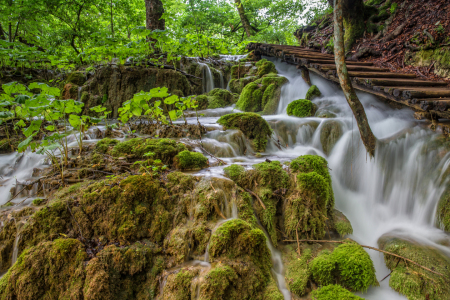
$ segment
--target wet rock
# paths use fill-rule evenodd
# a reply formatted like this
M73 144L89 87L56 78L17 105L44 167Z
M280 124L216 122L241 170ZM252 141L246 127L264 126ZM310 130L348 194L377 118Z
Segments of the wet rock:
M198 109L202 110L205 109L210 109L221 108L225 107L230 106L235 102L235 98L231 92L227 90L217 88L212 90L206 95L200 95L195 98L199 104Z
M244 134L252 143L253 147L256 152L264 152L268 141L272 133L272 130L268 124L260 115L253 113L233 113L221 117L217 122L222 125L227 129L237 129L241 130Z
M378 239L378 244L381 249L411 259L419 264L444 275L442 276L434 274L404 260L385 254L385 260L387 267L393 271L389 279L389 284L391 288L404 295L409 299L449 299L450 295L450 289L448 283L450 276L450 259L437 249L430 246L420 245L412 241L387 234Z
M68 84L72 84L78 86L83 86L86 81L86 77L84 73L82 72L76 71L69 74L66 79L66 83Z
M340 122L335 120L330 120L332 121L327 121L321 126L320 139L324 153L328 155L330 154L333 148L337 142L341 137L343 133Z
M319 109L315 112L315 116L321 118L334 118L338 116L333 112L330 111L326 109Z
M314 98L322 96L320 91L316 85L312 85L307 92L305 99L309 100L313 100Z
M343 213L335 209L334 208L333 213L332 224L330 224L329 229L336 232L341 237L345 237L345 236L353 233L353 229L351 223Z

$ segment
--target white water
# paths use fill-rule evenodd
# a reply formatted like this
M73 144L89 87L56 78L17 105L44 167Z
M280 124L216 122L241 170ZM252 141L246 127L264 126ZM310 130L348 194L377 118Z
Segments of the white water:
M18 244L20 239L20 235L18 232L15 239L14 246L12 256L11 266L14 265L17 260L18 256Z
M214 89L214 79L210 68L208 64L198 61L198 63L202 68L203 74L203 82L204 92L207 93Z

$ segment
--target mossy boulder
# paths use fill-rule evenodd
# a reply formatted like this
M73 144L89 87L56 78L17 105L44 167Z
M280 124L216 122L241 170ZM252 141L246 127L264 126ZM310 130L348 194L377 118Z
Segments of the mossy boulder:
M278 107L281 93L281 88L288 80L284 77L279 76L273 73L266 75L259 79L246 85L243 90L236 105L237 108L243 111L250 112L262 112L264 114L275 114Z
M71 73L67 76L66 83L71 83L78 86L83 86L86 81L86 77L84 73L82 72L76 71Z
M335 120L327 120L321 127L320 135L320 139L322 146L322 148L325 154L329 155L339 139L340 139L343 134L343 131L340 122Z
M355 295L341 286L340 285L330 284L332 285L323 286L316 290L311 293L311 299L316 300L363 300L365 299Z
M101 139L103 140L98 141L95 147L95 151L96 151L103 154L107 153L110 150L112 150L112 146L113 147L120 142L119 141L114 139L106 138Z
M450 232L450 184L447 184L439 200L437 208L436 217L437 215L436 221L436 225L447 232Z
M316 85L312 85L307 92L306 96L305 97L306 100L312 100L317 97L320 97L321 95L321 93L319 89Z
M184 150L176 155L174 159L174 164L175 168L182 170L199 170L207 167L208 165L208 159L201 153L197 152L193 152L186 150Z
M34 247L27 249L22 253L13 267L0 280L0 299L60 299L64 298L79 299L83 299L83 286L85 277L84 270L84 262L87 258L87 254L82 243L74 239L58 239L51 242L44 242Z
M191 300L192 294L192 288L191 290L192 280L198 275L198 271L192 268L185 268L176 273L168 275L164 288L163 295L163 299L184 300Z
M255 76L247 76L247 77L236 79L238 78L231 79L229 83L229 87L231 92L234 93L241 94L243 90L248 84L253 82L257 80L259 78Z
M316 106L309 100L304 99L300 99L292 102L288 105L287 109L287 113L289 116L304 117L309 117L314 116L316 110Z
M258 69L257 74L260 78L261 77L264 75L271 73L277 73L276 67L275 67L274 63L265 59L260 59L255 65Z
M296 187L288 197L284 207L284 221L285 231L289 236L294 238L297 232L300 236L315 239L320 239L325 236L326 228L326 220L332 216L332 212L334 205L334 198L331 181L331 177L329 173L327 161L323 157L312 155L305 155L299 157L291 162L290 167L293 176L295 176L294 182Z
M211 109L220 108L232 105L235 101L235 97L229 90L216 88L212 90L206 95L200 95L196 97L199 105L198 109Z
M111 152L112 156L119 157L123 156L126 157L139 158L143 158L145 153L151 152L155 154L151 158L161 160L165 164L171 166L173 163L175 156L181 152L187 150L186 146L183 144L170 139L150 139L134 138L127 141L121 142L115 145Z
M330 227L329 229L335 231L340 235L338 236L343 237L347 235L353 234L353 229L351 223L343 213L335 209L333 211L333 223Z
M272 130L266 120L265 120L259 115L255 113L233 113L221 117L217 122L225 127L225 129L237 129L241 130L248 139L252 142L253 150L257 152L264 152L267 144L268 140L272 134Z
M450 288L448 284L450 277L450 261L448 257L435 248L418 244L410 241L392 236L384 235L378 241L379 247L383 250L405 257L419 264L442 274L443 276L438 275L425 270L413 264L404 261L395 257L385 254L385 261L387 266L392 272L389 280L389 284L391 288L404 295L409 299L417 300L434 299L441 300L450 298Z

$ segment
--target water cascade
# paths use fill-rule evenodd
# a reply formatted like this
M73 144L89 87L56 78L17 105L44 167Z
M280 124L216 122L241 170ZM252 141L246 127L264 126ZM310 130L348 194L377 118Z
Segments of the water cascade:
M208 93L209 92L215 88L214 83L214 79L210 68L208 64L198 61L198 64L202 67L203 77L203 87L204 93Z

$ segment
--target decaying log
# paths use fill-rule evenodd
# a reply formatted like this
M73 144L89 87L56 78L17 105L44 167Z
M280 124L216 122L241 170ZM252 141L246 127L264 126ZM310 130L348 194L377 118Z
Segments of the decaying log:
M348 64L347 69L351 71L358 71L377 72L388 72L391 70L387 68L382 68L370 66L349 65ZM336 65L334 64L321 64L323 65L317 64L313 64L314 67L319 68L324 71L332 70L336 70Z
M442 86L443 87L448 85L447 82L441 81L429 81L412 79L378 78L361 78L357 77L355 79L358 84L362 84L368 86L402 86L425 87L434 87L434 86L438 87Z
M402 97L406 99L419 98L433 98L450 97L450 89L440 88L409 88L408 90L404 90L402 94Z

